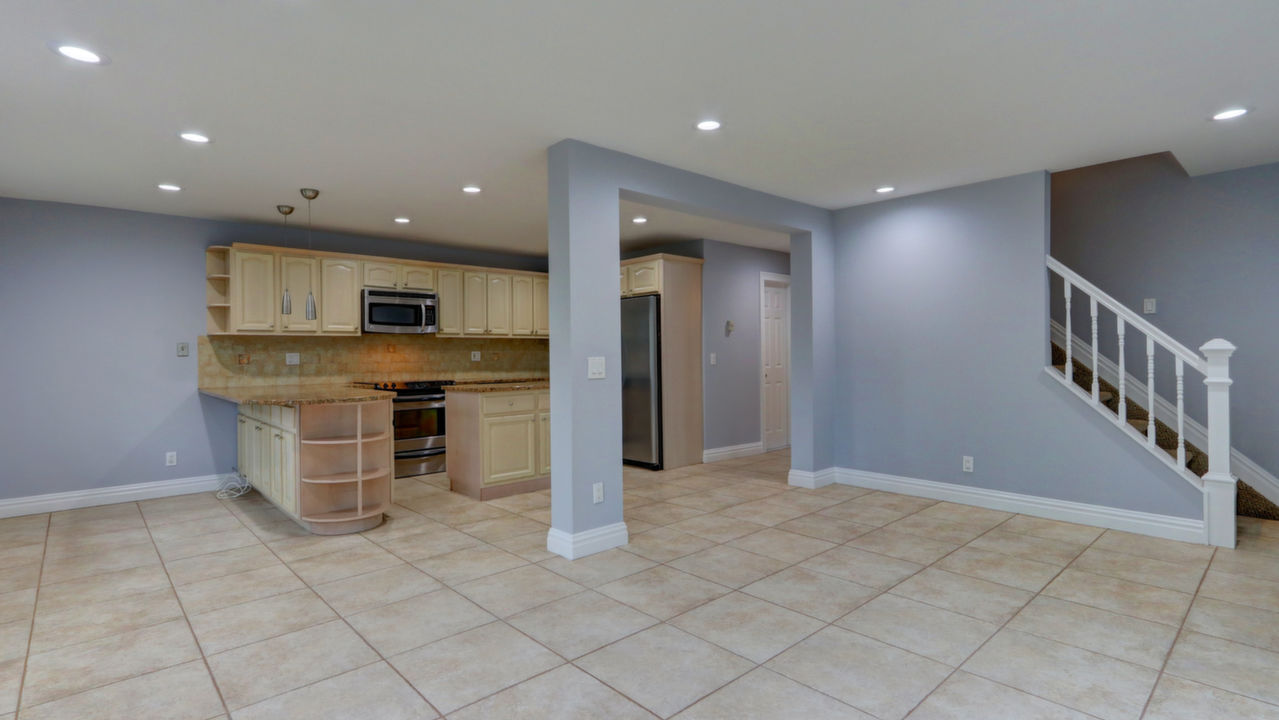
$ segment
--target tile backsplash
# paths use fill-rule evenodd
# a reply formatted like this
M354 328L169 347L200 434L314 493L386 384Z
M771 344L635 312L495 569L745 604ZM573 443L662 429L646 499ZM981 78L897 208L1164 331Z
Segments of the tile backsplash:
M198 341L199 385L205 387L361 381L400 381L446 379L461 380L494 380L545 377L549 375L549 342L542 339L462 338L389 334L344 337L244 336L201 336ZM286 353L299 353L299 365L286 365ZM471 361L472 351L481 352L481 361ZM248 363L239 365L239 357L248 355Z

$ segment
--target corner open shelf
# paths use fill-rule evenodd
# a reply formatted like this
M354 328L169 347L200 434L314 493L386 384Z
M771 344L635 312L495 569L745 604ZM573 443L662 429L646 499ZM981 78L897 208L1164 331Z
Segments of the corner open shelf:
M206 330L209 335L224 334L230 331L230 246L209 246L206 250Z
M393 459L390 403L383 401L306 405L301 407L299 441L299 479L298 516L315 533L330 534L353 532L377 525L390 502Z

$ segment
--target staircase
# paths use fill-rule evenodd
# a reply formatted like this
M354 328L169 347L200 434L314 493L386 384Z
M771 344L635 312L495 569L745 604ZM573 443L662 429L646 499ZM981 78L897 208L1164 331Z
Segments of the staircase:
M1060 276L1065 309L1064 326L1059 328L1060 344L1054 344L1052 367L1046 368L1047 373L1115 424L1116 428L1146 448L1171 470L1203 494L1203 540L1210 545L1235 547L1237 501L1237 480L1231 472L1229 360L1236 347L1220 338L1206 343L1195 353L1052 257L1045 258L1050 281ZM1206 398L1207 422L1201 431L1206 440L1206 449L1186 443L1186 391L1196 392L1195 383L1187 383L1187 371L1201 375ZM1175 426L1162 422L1156 412L1156 349L1162 357L1171 356L1175 373ZM1135 402L1128 391L1126 342L1139 334L1145 339L1145 406ZM1099 315L1102 310L1114 318L1117 351L1112 362L1117 387L1100 379L1103 358L1099 353ZM1092 342L1077 342L1073 329L1073 310L1076 298L1087 299Z

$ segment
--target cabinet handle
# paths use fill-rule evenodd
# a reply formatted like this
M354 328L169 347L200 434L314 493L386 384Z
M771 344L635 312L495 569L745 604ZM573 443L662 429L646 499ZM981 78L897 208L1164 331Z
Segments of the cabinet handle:
M257 425L256 427L255 425L255 430L260 430L263 428L259 425Z
M283 437L282 436L280 433L275 433L274 436L274 437L278 439Z

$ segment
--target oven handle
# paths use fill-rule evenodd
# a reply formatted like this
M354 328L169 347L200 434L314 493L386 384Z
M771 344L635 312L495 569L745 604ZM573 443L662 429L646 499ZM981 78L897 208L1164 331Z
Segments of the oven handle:
M443 409L445 406L445 401L406 402L401 403L393 401L393 410L396 411L406 410Z
M395 460L417 459L444 454L447 448L436 448L434 449L429 449L405 452L401 453L395 453Z

